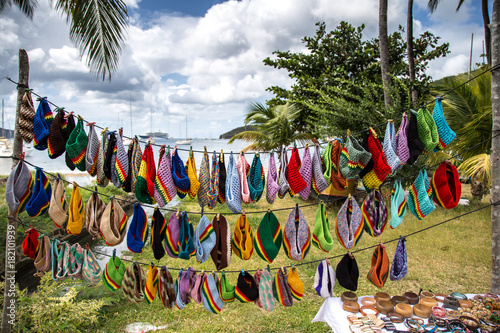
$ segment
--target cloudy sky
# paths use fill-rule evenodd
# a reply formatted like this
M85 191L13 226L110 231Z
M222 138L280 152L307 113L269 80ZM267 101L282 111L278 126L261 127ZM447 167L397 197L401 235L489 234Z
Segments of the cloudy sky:
M184 137L186 114L189 122L188 135L194 137L214 137L243 124L244 115L250 101L264 101L272 96L264 90L273 84L287 87L292 84L285 71L264 66L262 60L276 50L303 51L301 37L314 35L316 22L325 21L329 30L333 30L342 19L355 25L366 24L365 38L378 36L378 0L243 0L239 1L205 0L164 1L142 0L126 0L130 17L127 44L121 57L119 69L110 82L95 80L69 40L68 28L61 16L50 8L49 0L40 0L33 21L28 20L15 9L8 10L0 16L0 77L9 76L17 81L18 49L27 49L30 60L30 87L56 104L81 115L86 119L111 128L123 126L125 134L138 134L151 128L164 130L174 137ZM466 1L459 13L455 12L456 1L442 1L437 11L431 16L426 7L427 0L414 0L414 35L428 30L450 43L451 55L430 64L429 73L435 79L466 71L468 66L471 34L474 33L473 62L481 62L483 33L480 1ZM13 128L16 93L15 86L6 80L0 79L0 97L6 101L6 128ZM406 0L389 0L389 31L394 32L400 24L406 26ZM131 127L130 108L133 114Z

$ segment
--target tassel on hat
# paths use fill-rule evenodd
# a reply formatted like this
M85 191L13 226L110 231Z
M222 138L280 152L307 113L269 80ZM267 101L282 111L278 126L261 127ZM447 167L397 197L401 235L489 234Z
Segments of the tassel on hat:
M104 211L106 207L104 203L96 191L92 192L87 203L85 211L85 226L88 232L92 235L93 239L97 239L101 237L100 231L100 227L101 221Z
M211 257L214 263L217 270L221 270L229 266L231 259L231 255L232 251L231 246L231 236L230 227L228 222L222 214L218 214L213 218L212 223L216 240L215 245L211 252Z
M234 160L232 151L231 153L229 159L229 160L226 178L226 205L233 213L237 213L241 212L242 207L240 189L240 180L238 174L237 164Z
M383 145L383 151L386 158L387 163L391 168L391 172L394 173L401 164L400 160L396 153L397 148L396 143L396 134L394 125L392 121L388 121L386 126L386 130Z
M330 263L328 259L324 259L319 264L315 274L314 281L314 288L319 296L325 299L330 298L328 297L333 297L333 289L336 283L336 277L335 272Z
M149 234L149 228L146 213L140 204L134 204L134 213L129 228L127 235L127 246L130 251L136 253L142 253L143 248Z
M357 290L359 275L359 271L358 266L356 260L352 254L348 252L348 253L344 255L338 264L336 268L336 275L339 285L349 290L353 291Z
M407 209L407 202L405 196L404 190L399 180L394 183L392 190L391 197L391 216L390 225L393 229L399 226L403 221L404 216L406 215Z
M196 164L193 152L192 153L192 148L191 146L188 158L186 162L186 166L185 168L187 176L189 179L190 184L188 192L189 197L193 199L197 195L201 185L198 179L197 171L196 168Z
M146 284L144 290L145 298L147 302L147 303L151 304L154 300L157 293L159 281L159 277L158 268L152 263L151 262L147 276Z
M241 199L243 203L248 204L252 203L248 181L248 177L250 169L250 166L247 161L244 153L241 151L237 164L238 176L239 176L241 191Z
M333 247L333 240L329 228L329 221L328 219L325 205L323 201L321 201L316 212L315 219L315 225L313 230L312 243L319 249L325 252L329 252Z
M439 137L439 141L434 151L439 151L437 150L443 149L451 143L456 137L456 133L450 128L445 119L443 109L442 102L442 98L438 97L436 100L432 116L435 122L437 129Z
M30 217L36 217L44 214L48 210L51 197L52 193L52 189L50 183L41 168L36 167L36 171L35 180L33 191L29 200L26 206L26 211Z
M411 187L409 191L408 202L408 207L411 213L417 217L420 220L428 215L436 208L432 200L433 196L433 192L426 171L422 169L419 173L417 177Z
M158 293L162 302L163 306L169 308L167 309L172 309L175 303L176 296L175 294L174 283L173 278L169 270L166 266L162 266L159 272L159 278Z
M221 299L224 303L230 303L234 301L235 299L235 293L236 287L229 283L226 276L225 272L224 271L221 273L221 277L219 281L218 292L219 290L219 295Z
M374 237L380 236L383 232L385 228L387 223L388 211L387 207L383 200L382 193L378 190L374 190L366 197L362 205L361 209L363 214L364 226L365 231L371 236Z
M160 148L160 155L158 169L157 174L155 180L155 184L154 197L159 206L163 207L169 202L176 196L176 188L172 176L171 163L170 148L165 155L165 147Z
M93 123L90 123L89 125L88 142L85 159L85 166L88 173L92 176L96 176L97 172L97 160L99 152L100 146L100 142Z
M217 276L214 272L214 274L209 274L205 280L203 284L203 289L202 293L203 299L203 304L206 309L212 313L217 314L221 311L224 304L218 293L217 286Z
M304 284L301 280L299 276L297 268L296 268L293 264L291 268L286 275L287 280L289 288L290 288L291 294L294 298L300 301L303 297L304 291Z
M67 278L68 277L69 267L69 255L70 245L66 242L62 242L58 248L57 257L57 265L56 280L63 280Z
M83 262L83 249L80 245L79 243L75 243L70 247L69 254L69 266L68 277L70 277L73 279L80 279L81 277Z
M34 133L33 126L34 128L34 120L36 113L33 102L30 89L26 89L23 96L21 102L19 117L19 132L23 139L27 143L31 143L33 139Z
M36 253L38 249L39 243L39 234L37 230L31 227L24 233L27 234L27 235L23 241L22 246L22 250L24 255L32 259L35 259Z
M268 211L265 215L261 221L257 230L255 234L254 241L254 247L257 254L264 260L269 263L272 263L278 254L282 244L283 238L281 229L280 224L276 216L272 211L268 210Z
M167 227L167 223L163 215L160 210L156 208L154 211L152 218L151 237L151 246L156 260L159 260L164 257L165 253L165 249L163 245L163 241L165 240L166 231Z
M176 149L173 150L172 157L172 176L177 189L177 194L181 200L183 199L191 188L190 179L189 179L182 161Z
M222 151L219 155L219 162L218 160L219 168L219 180L218 197L218 201L220 204L224 204L226 200L226 168L224 162L224 155Z
M339 163L341 155L343 149L340 140L334 140L332 145L331 156L330 154L331 162L331 173L330 177L331 183L336 190L340 191L344 191L347 187L347 180L342 175L340 171L340 167Z
M101 235L105 242L109 246L114 246L122 243L126 235L126 230L127 216L122 208L119 203L117 199L111 198L106 207L104 211L101 219L100 230Z
M299 194L303 200L308 200L311 189L312 177L312 162L310 154L308 145L307 144L303 154L302 163L300 170L300 173L307 185L306 186L303 190L299 192Z
M273 293L277 301L282 305L286 307L291 307L293 304L293 298L287 278L287 272L285 268L280 268L276 274L274 278L273 285Z
M109 259L107 264L103 273L103 284L111 291L115 291L122 287L122 282L126 267L123 262L119 257L114 256Z
M446 209L451 209L456 207L459 203L461 196L461 184L457 168L448 161L444 161L440 165L434 173L432 179L432 190L434 202Z
M167 227L165 237L165 249L168 255L173 258L178 258L179 254L179 245L180 223L180 212L174 212L170 217Z
M207 194L208 198L208 208L211 209L215 208L216 205L218 201L219 181L219 170L218 159L214 150L212 161L212 167L210 177L209 190Z
M289 185L289 192L292 197L306 188L308 184L304 180L301 174L300 175L301 162L298 150L295 146L292 150L292 152L288 166L288 170L287 177Z
M386 281L389 274L389 262L387 254L385 247L381 242L375 249L371 261L371 268L368 273L367 279L379 288L382 288Z
M190 296L196 303L201 304L203 303L202 295L203 289L202 291L203 285L203 284L206 278L206 274L202 271L199 275L194 275L194 283L192 288L190 292Z
M66 145L69 138L74 129L76 128L75 117L73 116L73 112L70 112L70 114L66 116L66 124L65 128L63 125L63 132L66 152L65 153L65 161L67 166L71 171L75 170L76 167L72 161L66 149Z
M19 213L23 211L30 198L33 185L33 178L31 173L28 167L25 162L21 159L18 163L12 170L7 180L5 192L5 199L10 209L14 213Z
M196 254L196 250L193 237L194 231L193 226L185 211L180 213L180 225L179 240L178 244L179 248L179 258L183 259L188 260Z
M115 187L120 188L124 185L128 173L129 163L127 153L123 144L122 137L122 129L120 129L120 133L117 137L116 146L115 151L116 149L116 156L112 175L112 179L116 180L112 183L114 183ZM156 179L156 173L154 177Z
M235 296L240 302L245 303L252 302L256 300L259 296L259 287L253 278L249 273L243 270L239 273L235 292Z
M52 193L49 207L48 214L57 227L57 228L61 228L64 223L68 217L67 210L68 212L68 204L65 197L65 190L63 181L58 177L54 180Z
M238 219L235 226L234 233L234 237L232 241L232 248L235 254L240 258L244 260L249 260L254 250L253 241L253 235L251 227L244 212Z
M403 279L408 273L407 253L406 246L406 241L404 237L400 236L398 243L396 247L395 253L390 272L390 281L394 281Z
M341 154L339 160L339 167L341 175L346 179L353 178L357 177L360 172L366 167L371 158L371 154L362 147L356 139L351 137L349 130L344 147L342 149Z
M271 152L269 158L268 167L267 182L266 199L269 204L273 204L280 187L279 186L277 182L278 178L277 177L277 173L275 161L274 156L274 152Z
M203 214L199 223L194 232L194 243L196 251L196 260L200 263L204 263L209 257L210 253L213 249L215 245L216 241L216 237L213 226L209 219Z
M305 217L297 204L296 206L289 215L285 227L283 242L285 252L289 258L298 261L300 261L306 257L310 249L311 243L311 233Z
M326 179L324 177L322 167L321 159L319 151L319 146L316 142L312 159L312 188L317 195L324 191L328 186Z
M286 194L289 190L288 173L288 160L287 153L286 149L283 149L281 153L281 158L280 167L278 173L278 183L279 187L278 196L282 200Z
M122 288L125 298L129 301L133 303L139 303L144 301L145 299L146 274L144 272L141 266L138 262L134 261L126 269L123 276L122 284Z
M248 181L251 201L254 203L259 201L261 197L264 190L265 178L264 174L264 170L261 162L259 153L255 153L250 169L248 177Z
M341 245L348 249L352 249L359 241L363 233L364 224L363 221L363 214L356 200L350 196L349 196L344 203L337 214L336 225L336 231L337 237Z
M44 97L39 99L39 103L33 122L33 147L38 150L45 150L48 146L47 141L49 134L49 130L51 126L53 119L53 115L46 97Z
M104 169L105 155L107 142L106 140L107 136L105 133L104 129L101 133L102 135L102 141L99 150L97 158L96 170L97 178L96 180L98 185L102 187L106 187L109 181L105 174Z
M419 137L418 126L417 121L417 117L416 112L410 111L410 118L408 123L407 138L408 146L410 154L406 164L413 165L425 149L425 145L424 144Z
M373 169L363 176L362 180L364 185L367 190L372 190L379 187L384 181L391 172L391 167L387 163L383 150L376 133L371 127L370 132L367 140L368 150L372 155L373 165Z
M69 214L67 226L67 232L74 235L79 235L85 222L85 206L82 200L78 184L75 182L73 182L73 186L71 198L69 204Z
M423 152L432 152L434 148L438 145L439 141L439 135L436 124L429 111L425 108L419 108L417 115L417 122L418 134L420 139L425 147Z
M49 129L49 135L47 140L48 148L48 154L51 159L55 159L65 153L66 149L66 139L64 133L64 129L67 125L67 122L65 118L65 114L64 109L56 109L57 113Z
M44 235L39 242L38 249L36 253L34 261L34 265L37 271L33 276L39 277L44 276L45 272L51 270L51 246L49 237L46 235Z
M87 247L84 251L84 257L82 269L82 277L83 281L92 286L97 285L102 278L102 270L93 252Z
M114 157L114 150L116 146L116 136L115 132L107 132L108 138L106 142L106 148L104 157L104 161L103 170L105 174L106 178L112 181L112 169L114 166L113 155Z
M136 198L143 203L150 204L154 204L154 191L155 185L156 171L152 147L149 143L145 148L142 157L141 165L137 179L135 191Z
M208 197L208 193L210 189L210 169L208 153L205 151L203 154L202 160L199 173L199 178L200 186L197 194L200 207L204 207L204 206L208 205L209 198Z
M66 143L66 151L68 156L77 169L81 171L86 171L85 163L85 159L88 142L88 138L84 130L83 125L83 119L79 118L77 124L75 128L71 133Z
M410 152L408 144L407 134L409 121L408 121L406 113L403 113L401 124L397 134L396 135L396 154L400 160L401 166L406 164L410 156Z

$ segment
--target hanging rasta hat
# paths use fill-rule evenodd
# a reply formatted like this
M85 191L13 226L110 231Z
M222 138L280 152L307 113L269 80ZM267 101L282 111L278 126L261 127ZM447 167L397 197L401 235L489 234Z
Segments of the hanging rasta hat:
M330 263L328 259L323 259L320 263L315 274L314 281L314 288L319 296L325 299L333 296L333 289L336 283L336 279L335 272Z
M155 208L152 218L151 237L151 246L156 260L160 260L165 254L165 249L163 245L163 241L165 240L166 231L167 227L167 223L163 215L159 209Z
M33 191L29 200L26 206L26 211L30 217L36 217L44 214L48 210L51 197L52 191L50 183L41 168L36 167L36 171L35 180Z
M133 164L133 159L132 161L134 146L135 139L132 139L129 144L128 147L127 151L128 167L128 172L125 181L123 185L123 190L128 193L132 192L132 184ZM162 155L160 153L159 163L159 167L161 162L161 157ZM90 137L90 132L89 134L89 139Z
M419 137L419 133L418 126L417 117L416 113L412 110L410 110L410 118L408 123L407 136L407 141L410 155L407 161L408 165L413 165L425 149L425 145L424 144Z
M129 301L135 303L139 303L144 301L145 297L144 293L146 282L146 275L143 270L141 266L138 262L134 261L126 269L123 276L122 284L122 288L125 298Z
M37 271L33 276L39 277L44 276L45 272L51 270L51 249L50 238L45 234L40 240L34 261L34 265Z
M319 146L316 142L312 159L312 188L318 195L325 190L328 186L327 182L324 177L322 167L321 159L319 151Z
M172 177L170 150L165 155L165 148L163 145L160 150L160 155L158 169L157 174L155 180L155 184L154 197L159 206L163 207L175 197L176 193L176 187Z
M436 124L432 116L429 111L425 108L419 108L417 115L417 121L418 135L420 139L424 145L424 152L432 152L434 148L438 145L439 141L439 136Z
M378 190L374 190L367 196L363 202L361 209L363 215L364 225L364 229L370 236L375 237L380 236L383 232L385 228L387 223L388 211L387 207L383 200L382 193Z
M383 183L386 178L391 172L391 167L387 163L383 150L376 133L371 127L370 132L367 140L368 150L372 155L373 165L373 169L363 176L362 180L364 185L367 190L372 190L379 187Z
M113 183L117 188L121 188L124 184L128 173L129 163L127 153L123 144L122 137L122 133L123 129L121 128L117 137L115 151L114 150L115 160L112 172L112 177ZM156 172L152 181L153 183L153 192L154 190L154 178L156 178ZM150 196L153 196L150 191Z
M34 107L34 105L31 94L31 89L26 89L23 96L21 102L19 117L19 132L26 143L32 143L34 133L33 128L34 119L36 114Z
M71 198L69 204L69 210L67 227L67 231L69 234L78 235L80 234L85 222L85 206L82 200L78 184L75 182L73 182L73 186Z
M100 238L100 227L101 221L104 211L106 207L104 203L96 191L91 193L91 194L87 203L85 211L85 226L88 232L92 235L93 239L97 239Z
M348 249L352 249L360 240L364 230L363 215L361 210L356 200L349 195L337 214L336 225L336 231L337 237L341 245Z
M56 109L57 113L49 129L49 135L47 140L48 148L48 154L51 159L54 159L62 155L66 150L66 138L64 134L64 129L67 124L65 117L64 109Z
M219 291L219 295L221 299L224 303L230 303L234 301L235 299L235 289L237 288L228 282L226 275L224 271L221 274L221 279L220 277L218 289Z
M195 255L196 251L193 237L194 231L193 226L185 211L180 213L180 222L179 243L178 241L179 247L179 258L183 259L188 260Z
M292 197L294 196L307 187L307 183L304 180L301 174L300 175L301 162L298 150L296 147L294 147L291 154L289 163L287 169L287 178L289 185L289 192Z
M244 212L243 212L238 219L235 226L234 232L234 236L232 242L232 248L235 254L240 258L244 260L249 260L254 250L253 241L253 234L250 225Z
M293 297L290 288L288 284L287 276L287 272L285 268L280 268L276 274L274 278L273 285L273 293L276 300L281 304L286 307L291 307L293 304Z
M85 159L88 142L88 138L84 130L83 125L83 119L79 116L77 124L75 128L71 133L66 143L66 151L68 156L77 169L81 171L85 171Z
M277 182L278 178L277 177L277 173L275 161L274 156L274 152L271 152L269 158L268 167L267 182L266 199L269 204L273 204L280 187L279 186Z
M102 271L96 258L93 252L86 245L83 255L82 277L83 281L90 285L94 285L98 284L102 277Z
M417 217L420 220L430 214L435 208L432 198L433 196L433 192L426 171L422 169L419 173L417 177L411 187L409 191L408 202L408 207L411 213Z
M330 154L331 164L331 175L330 177L331 183L336 190L340 191L344 191L347 186L347 180L342 175L340 171L339 163L341 154L343 149L340 140L334 140L332 145L331 156Z
M44 97L39 99L39 103L33 122L33 147L38 150L43 150L47 149L47 142L49 134L49 130L51 126L53 119L53 115L46 97Z
M5 199L10 209L14 213L19 213L23 211L30 198L33 184L33 178L31 172L26 164L23 159L20 159L18 163L12 170L7 180L5 192Z
M208 258L215 245L216 241L216 237L213 226L209 219L203 214L199 223L194 232L194 243L196 251L196 260L200 263L204 263Z
M439 136L439 140L438 144L434 150L435 151L439 151L437 150L443 149L451 143L456 137L456 133L450 128L445 119L443 110L442 101L442 97L437 97L432 115L435 122Z
M224 204L226 200L226 168L224 162L224 155L222 149L219 155L219 163L218 161L219 167L219 182L218 197L218 201L220 204Z
M165 237L165 249L168 255L173 258L178 258L179 252L179 245L180 223L180 211L171 214L167 227Z
M149 228L146 213L140 204L135 203L134 206L134 213L128 230L127 237L127 246L130 251L136 253L142 253L143 248L149 234Z
M389 274L389 262L386 250L384 245L381 242L375 249L371 261L371 268L368 273L367 277L369 281L379 288L382 288L386 281Z
M204 206L208 205L209 198L208 197L208 193L210 189L210 167L208 154L205 148L205 152L203 154L202 160L199 173L199 180L200 184L197 195L198 196L198 200L200 207L204 207Z
M329 221L327 216L326 207L323 201L321 201L316 212L315 219L315 225L313 231L312 239L312 243L319 249L325 252L329 252L333 247L333 240L329 228Z
M399 180L394 183L392 190L391 199L391 216L390 225L393 229L400 225L403 221L404 216L406 215L407 209L407 202L405 196L404 190Z
M119 203L117 199L111 198L106 207L102 215L100 226L100 232L107 246L114 246L122 243L126 235L126 230L127 216L122 208Z
M189 178L189 187L188 194L190 198L195 198L198 193L201 184L198 180L198 177L196 168L196 164L193 152L191 146L189 153L188 160L187 158L185 170L188 178Z
M210 177L209 190L207 194L208 198L208 208L211 209L215 208L216 205L218 201L219 181L219 170L218 159L214 150L212 161L212 167Z
M68 204L65 197L65 190L63 182L58 176L54 181L53 187L48 213L52 220L58 228L61 228L64 223L68 217L67 210L68 212Z
M306 257L310 249L311 243L311 233L305 217L297 204L295 208L290 213L285 226L283 242L285 252L289 258L298 261L300 261Z
M407 254L406 245L406 241L404 237L400 236L398 243L396 247L395 253L390 272L390 281L394 281L402 279L407 275L408 271Z
M184 198L190 189L190 180L186 172L186 169L175 147L172 156L172 177L177 189L177 194L181 200Z
M279 186L278 197L282 200L286 194L289 190L288 173L288 160L287 153L286 149L283 149L281 155L281 161L279 170L278 175L278 182Z
M395 172L395 171L401 164L400 160L396 153L397 148L396 143L396 133L394 125L392 120L387 122L385 135L383 145L383 151L386 158L387 163L391 168L391 172Z
M215 245L211 252L211 257L214 263L217 270L221 270L229 266L231 259L231 236L230 227L228 222L222 214L218 214L213 218L212 223L216 240Z
M35 259L35 256L38 249L39 243L39 234L38 232L35 228L31 227L24 233L27 235L23 241L22 246L22 250L24 255L32 259Z
M100 133L102 134L102 139L97 159L96 171L97 175L97 185L103 187L107 186L109 180L106 176L105 172L104 171L105 155L107 142L106 137L107 139L106 130L104 130Z
M343 148L339 159L339 167L342 177L348 179L357 177L360 172L366 167L371 158L371 154L362 147L356 139L351 137L350 129L348 130L348 134Z
M396 135L396 154L400 160L401 165L405 165L410 157L410 153L407 136L408 126L409 121L408 121L406 113L403 113L401 124L397 134Z
M250 193L250 197L252 202L256 202L260 200L261 197L264 190L265 178L264 174L264 170L261 162L259 153L255 153L250 169L248 177L248 181Z
M214 272L214 274L209 274L206 278L203 283L203 291L202 289L203 303L204 307L209 311L215 314L219 314L224 304L223 300L220 297L217 288L217 276Z
M159 272L159 278L158 293L162 302L163 306L167 307L168 309L172 309L175 303L176 296L175 294L174 283L173 278L169 270L166 266L162 266Z
M191 302L190 295L191 290L195 283L196 274L193 268L189 267L187 271L185 271L183 275L179 277L179 291L181 299L184 304L188 304Z
M84 250L83 249L80 245L79 243L75 243L70 247L69 254L69 267L68 276L72 278L73 279L80 279L81 277L83 261L83 254Z
M112 132L106 132L109 137L107 141L106 142L106 148L104 157L104 161L103 170L107 179L112 181L112 169L114 166L113 158L114 154L114 150L116 146L116 135L114 131Z
M250 170L250 166L247 161L244 153L242 152L241 151L237 164L238 176L239 176L241 191L241 199L243 203L248 204L252 203L251 199L249 186L248 181L248 175Z
M268 210L261 221L257 230L255 234L254 241L254 247L258 255L264 260L271 264L278 254L282 244L283 240L282 233L279 221L275 215L272 211Z
M258 300L262 308L268 311L273 311L275 304L275 299L273 294L273 290L272 288L274 279L268 267L260 271L259 284L258 282L259 294Z
M350 253L348 253L343 256L341 260L338 264L336 268L336 276L339 284L343 287L347 289L352 291L356 291L358 285L359 271L357 263L355 257Z
M113 255L109 260L106 266L102 276L103 282L106 287L111 291L116 291L122 286L122 282L126 267L123 262L119 257Z
M145 148L142 157L141 165L137 179L135 191L136 198L143 203L150 204L154 204L154 192L155 186L156 170L154 161L154 157L152 148L149 143Z
M133 146L132 155L130 159L130 166L129 170L131 177L130 181L131 183L131 192L135 192L136 183L140 168L142 159L142 151L140 145L139 139L136 137L132 140Z
M312 162L310 154L308 145L307 144L303 154L302 163L300 170L300 173L307 185L306 186L303 190L299 192L299 194L303 200L307 200L309 196L311 190L312 176Z
M152 262L151 264L148 271L146 282L144 289L145 300L150 304L153 302L157 293L159 281L159 276L158 269Z
M229 159L229 160L226 178L226 205L233 213L237 213L241 212L242 207L240 189L240 182L237 168L237 164L234 160L232 151L231 153Z
M459 203L461 195L461 183L459 179L459 174L456 167L447 161L441 163L433 175L431 184L435 203L446 209L455 208Z
M97 172L97 160L99 152L100 146L100 142L93 123L89 123L88 143L86 152L85 161L85 166L88 173L92 176L96 176ZM50 136L49 138L49 144L50 142ZM50 145L49 148L50 150Z
M292 295L295 299L300 300L303 298L304 288L304 284L301 280L299 276L297 268L293 265L292 266L286 275L287 281Z
M240 302L245 303L252 302L256 300L259 296L259 287L253 278L249 273L243 270L239 273L235 292L235 296Z

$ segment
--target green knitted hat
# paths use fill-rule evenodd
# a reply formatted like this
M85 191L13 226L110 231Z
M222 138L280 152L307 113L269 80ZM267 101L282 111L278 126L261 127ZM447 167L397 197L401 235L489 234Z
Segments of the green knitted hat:
M439 141L439 135L436 124L432 116L429 111L425 108L419 108L417 115L417 121L418 135L420 139L425 146L425 152L432 152L434 148L438 145Z
M123 277L125 273L126 268L122 260L118 257L113 256L109 260L105 268L104 272L102 276L104 284L106 285L108 289L112 291L116 291L117 289L121 288L122 284Z
M282 232L279 221L278 220L274 213L269 210L268 211L263 218L260 223L254 238L254 247L258 255L268 263L272 263L278 254L280 250L283 241Z
M348 133L345 144L341 152L339 163L339 168L341 173L344 178L354 178L358 176L359 172L365 168L371 158L371 153L365 150L361 145L355 138L351 138L350 133Z
M224 303L229 303L234 301L235 299L235 291L236 287L229 283L226 276L224 270L221 274L221 278L219 281L219 287L218 289L220 297Z
M329 221L328 219L325 205L323 201L321 201L316 212L315 219L315 224L313 232L312 242L315 246L323 251L328 252L333 248L333 239L331 236L329 228Z
M66 144L66 150L69 157L74 165L81 171L86 171L85 160L86 153L88 142L88 138L84 130L83 125L83 119L79 116L77 125L70 135Z

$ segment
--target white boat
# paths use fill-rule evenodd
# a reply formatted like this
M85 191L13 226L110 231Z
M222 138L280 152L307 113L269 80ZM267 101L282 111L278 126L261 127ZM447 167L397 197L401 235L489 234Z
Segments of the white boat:
M167 139L169 136L167 132L162 132L164 131L156 130L158 131L153 131L145 132L139 135L140 138L145 139L152 137L164 139Z
M187 114L186 116L186 138L187 139L183 140L182 139L175 142L178 145L189 145L191 144L193 140L192 138L188 138L187 135Z
M0 137L0 158L11 158L13 154L13 140L11 139L6 139L2 137ZM33 149L33 147L26 145L23 142L23 151L26 157L30 155Z

